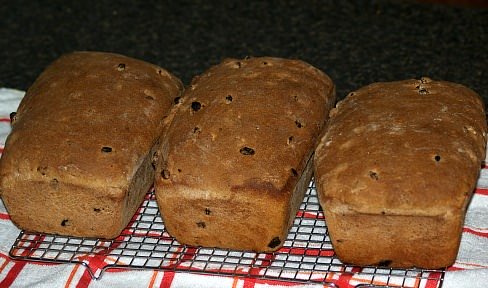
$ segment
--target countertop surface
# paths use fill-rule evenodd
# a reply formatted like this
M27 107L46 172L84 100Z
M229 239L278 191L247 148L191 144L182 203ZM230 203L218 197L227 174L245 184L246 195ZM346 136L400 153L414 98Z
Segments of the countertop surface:
M115 52L161 65L178 76L188 85L193 77L226 58L242 58L248 56L272 56L302 59L323 70L335 81L339 99L362 86L373 82L398 80L426 76L436 79L456 82L469 86L488 101L488 48L488 9L453 6L405 1L226 1L158 1L72 1L54 0L47 5L38 3L43 1L10 1L0 7L0 86L26 90L48 64L64 53L76 50L94 50Z

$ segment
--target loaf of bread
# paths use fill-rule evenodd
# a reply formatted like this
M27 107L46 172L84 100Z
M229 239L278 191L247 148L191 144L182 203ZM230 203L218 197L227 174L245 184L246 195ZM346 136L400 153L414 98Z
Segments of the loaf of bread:
M486 133L487 129L483 102L477 93L461 85L423 78L422 79L372 84L351 93L331 111L331 117L315 153L315 176L320 203L324 210L329 233L337 256L345 263L360 265L374 265L396 267L440 268L452 264L456 257L466 208L475 187L481 163L485 156Z
M166 228L179 242L190 245L260 251L272 251L281 247L301 202L312 174L312 154L335 97L334 85L327 75L302 61L265 57L240 60L228 60L211 68L195 80L172 110L158 153L158 162L155 181L156 197Z
M23 229L30 231L89 237L115 238L128 223L143 199L145 194L153 183L154 171L151 163L153 154L162 130L163 121L174 101L182 92L182 85L179 80L160 67L120 55L100 52L76 52L61 57L46 69L27 92L16 113L12 115L12 131L8 137L3 155L0 162L0 187L4 203L13 222Z

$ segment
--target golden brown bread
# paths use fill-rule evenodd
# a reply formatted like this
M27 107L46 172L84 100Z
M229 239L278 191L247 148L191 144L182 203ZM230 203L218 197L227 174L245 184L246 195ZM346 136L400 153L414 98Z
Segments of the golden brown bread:
M371 84L351 93L331 111L331 117L315 154L315 175L319 199L326 215L326 219L333 245L338 257L346 263L383 266L436 268L448 266L455 260L459 244L465 210L476 184L481 162L485 158L486 124L483 101L475 92L461 85L422 78L423 79Z
M95 52L77 52L63 56L48 67L39 77L27 92L18 109L0 163L0 186L4 203L13 222L23 229L31 231L90 237L115 238L127 224L142 201L145 194L153 183L154 173L151 163L155 145L160 136L163 120L173 103L173 99L182 93L182 85L179 80L160 67L141 61L115 54Z
M284 242L290 225L301 202L312 174L311 156L335 96L334 85L328 76L303 61L264 57L241 60L229 60L211 68L193 82L173 110L158 153L159 160L155 180L156 196L166 228L180 242L185 244L258 251L270 251L278 249Z

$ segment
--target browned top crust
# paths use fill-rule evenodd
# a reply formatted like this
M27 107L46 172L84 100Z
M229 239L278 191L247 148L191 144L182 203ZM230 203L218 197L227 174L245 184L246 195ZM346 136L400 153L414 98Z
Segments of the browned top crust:
M211 68L201 76L196 78L172 111L172 120L167 131L160 151L165 161L162 165L162 175L156 178L160 184L188 187L196 187L208 194L193 197L203 196L218 199L227 199L242 191L253 193L268 193L272 196L291 193L309 158L314 149L328 112L335 99L334 85L329 77L317 69L299 60L289 60L266 57L241 60L229 59L218 65ZM172 193L163 188L163 193ZM193 189L182 189L188 191Z
M424 215L437 215L465 207L474 188L479 172L481 162L485 156L486 131L487 129L483 102L475 92L461 85L424 78L420 80L409 80L385 83L375 83L351 93L331 111L331 118L326 132L321 139L315 155L316 173L323 203L335 203L336 212L353 212L379 214Z
M76 52L63 56L50 65L39 77L25 95L14 118L12 132L8 138L0 166L2 186L8 185L7 181L44 181L46 176L67 183L88 187L102 187L109 193L123 190L110 188L118 188L126 186L140 164L160 136L163 119L173 102L174 95L179 95L183 89L180 81L162 68L142 61L111 53L93 52ZM110 195L116 199L125 195Z

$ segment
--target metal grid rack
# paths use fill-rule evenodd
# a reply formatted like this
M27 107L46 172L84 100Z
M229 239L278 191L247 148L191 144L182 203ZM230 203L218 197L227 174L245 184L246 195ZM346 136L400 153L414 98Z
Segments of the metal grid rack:
M115 240L94 239L30 233L23 231L19 234L10 251L10 257L18 259L56 263L76 263L84 265L94 279L100 278L107 269L123 268L128 269L153 269L179 271L227 276L237 276L276 280L316 283L320 283L328 287L346 287L350 285L357 287L424 287L428 283L430 287L441 287L444 276L444 270L400 269L373 267L359 267L346 265L340 262L335 255L329 238L326 224L316 195L315 184L312 180L283 247L275 253L259 253L187 246L180 244L167 233L160 215L153 191L148 192L144 201L125 230Z

